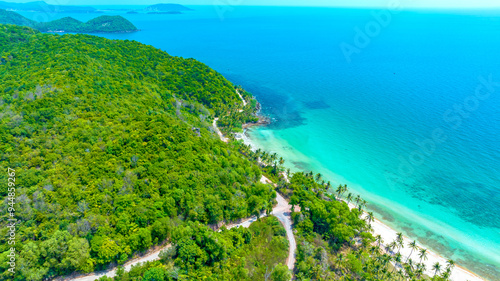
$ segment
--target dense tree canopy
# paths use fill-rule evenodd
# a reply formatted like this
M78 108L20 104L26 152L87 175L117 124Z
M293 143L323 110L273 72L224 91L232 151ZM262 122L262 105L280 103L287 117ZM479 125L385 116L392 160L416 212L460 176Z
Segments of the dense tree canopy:
M30 28L0 25L0 80L2 84L0 99L0 170L16 169L16 215L19 219L17 250L19 254L17 280L37 280L78 271L87 272L104 267L111 263L122 263L138 252L171 237L171 220L190 221L208 224L248 217L253 213L270 208L275 196L270 186L259 184L261 171L234 148L218 140L211 131L210 120L217 114L237 109L241 102L232 84L210 68L192 59L187 60L170 56L164 52L137 42L112 40L86 35L61 35L42 34ZM6 228L2 227L0 235L0 280L13 280L5 268L7 251ZM191 264L211 264L219 259L201 254ZM6 224L7 204L1 203L2 225ZM199 248L186 240L178 243L186 246L187 252ZM6 203L7 185L1 184L0 195ZM6 182L7 173L1 172L0 182ZM180 260L191 265L190 258L183 259L180 251Z
M104 33L127 32L139 31L131 22L121 16L107 16L105 15L97 17L84 23L73 18L67 17L47 22L37 22L29 19L15 12L0 9L0 24L12 24L31 27L43 32L63 32L86 33Z

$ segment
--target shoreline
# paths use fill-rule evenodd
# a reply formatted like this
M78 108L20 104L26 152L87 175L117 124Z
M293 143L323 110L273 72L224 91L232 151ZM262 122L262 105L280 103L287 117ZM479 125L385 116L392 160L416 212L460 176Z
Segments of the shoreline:
M380 220L375 218L371 223L373 231L372 232L374 236L380 235L383 239L383 243L381 243L381 247L392 242L396 238L398 231ZM488 280L457 264L456 263L451 271L450 280L457 281L486 281ZM444 268L447 262L447 259L438 253L427 248L427 259L423 262L426 266L425 274L430 277L434 276L433 266L437 261ZM426 249L417 239L411 240L408 236L403 236L403 242L405 246L400 252L404 261L411 254L410 258L415 261L419 261L418 254L414 250L412 254L411 249L407 246L411 241L416 240L419 247ZM253 150L259 149L265 149L257 146L248 133L248 130L259 125L255 124L251 126L243 127L243 133L240 133L240 139ZM349 208L355 208L355 204L349 203ZM362 216L363 218L368 214L364 211Z
M379 235L382 237L383 241L381 245L386 245L396 239L398 231L384 223L380 220L375 218L371 223L373 231L372 232L374 236ZM488 280L457 264L456 263L451 271L450 280L457 281L486 281ZM427 260L423 262L426 266L425 274L431 277L434 276L434 271L432 267L437 261L444 268L447 263L447 259L439 254L427 248ZM405 247L400 250L403 261L407 259L409 255L412 260L417 261L418 259L418 254L415 250L411 253L411 249L407 245L414 240L417 241L417 245L421 248L426 249L417 239L411 239L408 237L403 235L403 242ZM349 209L356 208L355 204L349 203ZM363 219L368 214L363 211Z

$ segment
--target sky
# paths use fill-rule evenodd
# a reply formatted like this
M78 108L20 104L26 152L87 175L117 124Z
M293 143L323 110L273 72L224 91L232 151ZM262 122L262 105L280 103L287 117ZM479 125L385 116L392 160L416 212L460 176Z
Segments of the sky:
M389 3L394 2L400 3L407 7L436 8L500 8L500 0L168 0L164 1L158 0L44 0L49 4L72 5L149 5L161 3L176 3L186 5L229 5L233 6L242 5L259 5L282 6L314 6L367 7L386 7ZM6 2L32 2L29 0L3 0Z

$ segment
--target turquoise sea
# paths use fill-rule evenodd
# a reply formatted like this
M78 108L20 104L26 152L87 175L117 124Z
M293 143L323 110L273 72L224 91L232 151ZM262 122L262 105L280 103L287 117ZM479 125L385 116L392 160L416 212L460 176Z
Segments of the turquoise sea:
M136 40L162 49L173 55L200 60L253 93L263 105L262 113L272 117L273 124L247 132L258 146L283 155L292 169L320 172L335 184L346 183L354 193L360 193L379 219L444 256L456 260L458 264L492 280L499 280L500 269L500 11L466 10L410 10L392 11L364 9L256 7L215 6L191 6L196 10L180 15L154 15L111 12L106 14L121 14L143 31L127 34L99 34L108 38ZM23 13L27 17L39 20L49 20L69 16L82 20L93 18L96 14L57 14Z

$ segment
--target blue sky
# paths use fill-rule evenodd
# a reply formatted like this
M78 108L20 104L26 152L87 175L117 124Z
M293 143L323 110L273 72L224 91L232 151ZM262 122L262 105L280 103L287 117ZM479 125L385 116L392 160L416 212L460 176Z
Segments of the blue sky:
M385 7L392 1L397 1L407 7L424 7L455 8L500 7L500 0L169 0L165 1L157 0L44 0L50 4L73 5L147 5L161 3L177 3L185 5L222 5L226 4L233 5L267 5L298 6L320 6L365 7ZM29 0L3 0L7 2L32 2Z

